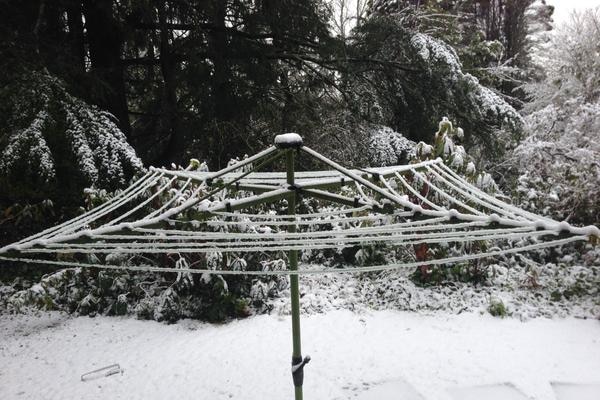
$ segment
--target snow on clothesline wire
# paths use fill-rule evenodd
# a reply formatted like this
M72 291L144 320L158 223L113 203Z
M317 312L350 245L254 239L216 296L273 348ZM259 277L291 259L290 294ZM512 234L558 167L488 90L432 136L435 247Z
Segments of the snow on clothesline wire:
M24 254L179 253L236 252L311 250L383 243L393 246L405 246L426 243L456 243L495 240L515 240L570 234L574 237L483 253L465 255L466 260L526 250L534 246L556 245L600 235L600 231L594 226L580 228L529 213L502 201L473 186L438 159L403 166L349 170L304 146L299 148L333 170L297 172L295 184L290 187L285 173L255 172L253 163L279 157L275 146L214 173L191 171L191 166L181 172L154 168L125 190L104 204L72 220L0 249L0 254L11 251ZM331 194L334 199L356 203L354 207L330 211L292 215L251 214L229 211L250 205L282 199L297 193L327 194L314 188L331 188L355 189L355 199ZM261 193L238 198L214 200L212 195L221 194L252 192L236 185L260 182L256 187ZM250 232L216 232L198 230L202 227L250 229ZM305 232L273 232L272 228L278 229L292 226L305 227L313 230ZM433 265L454 262L454 258L419 261L416 265ZM191 210L205 216L197 220L179 220L183 213ZM191 226L193 230L173 229L176 224ZM327 231L313 229L328 224L335 228ZM29 262L11 253L11 257L1 258ZM163 202L157 209L147 211L157 201ZM140 214L146 214L130 222L123 222ZM111 218L108 222L100 223L105 216ZM349 269L357 272L363 270L358 267ZM37 260L46 264L52 260ZM75 263L93 266L97 264ZM157 268L165 272L169 268ZM194 188L193 182L201 184Z
M193 239L197 240L201 238L220 239L245 240L286 239L328 237L337 237L354 236L368 234L388 234L406 232L418 232L436 230L445 230L449 225L441 225L435 224L442 219L433 219L426 221L415 221L413 224L409 223L362 228L358 228L326 231L288 232L284 231L275 233L237 233L233 236L231 233L217 232L199 232L179 230L168 230L170 231L147 229L137 229L132 232L146 233L140 236L132 235L94 235L91 237L105 240L116 239L157 240L170 240ZM452 229L461 229L467 227L482 227L488 225L482 222L468 222L466 223L458 223L451 226ZM518 228L521 229L531 229L529 228Z
M242 218L251 218L265 220L284 220L286 219L300 221L306 218L315 218L332 216L344 214L355 213L370 210L370 206L364 206L355 208L343 209L316 213L304 214L285 215L267 214L255 214L232 212L215 212L212 214L219 216L229 217L241 219Z
M367 236L312 239L304 239L300 241L286 240L235 242L226 243L218 242L186 242L124 243L66 244L68 245L52 244L44 248L22 250L22 253L121 253L127 254L144 253L163 253L169 250L173 253L251 252L255 251L272 252L294 250L317 250L321 249L349 247L357 245L384 243L401 246L418 244L453 243L494 240L517 239L558 234L556 232L547 230L541 231L529 230L525 228L510 228L503 230L496 230L481 232L475 232L470 235L464 235L453 232L437 232L432 234L375 236L371 235Z
M95 208L79 216L65 222L23 239L15 244L21 244L29 242L42 237L47 237L52 234L61 230L65 229L70 226L74 226L81 223L82 220L98 215L102 212L127 196L133 197L132 194L141 185L146 182L146 181L157 174L148 172L146 174L138 179L128 188L106 202Z
M318 269L282 270L264 270L260 271L244 270L224 270L181 268L118 265L46 260L22 258L11 258L0 255L0 260L9 261L16 261L26 263L38 263L68 267L74 267L95 268L144 272L162 272L227 275L255 275L260 276L281 275L310 275L334 273L358 273L395 270L405 268L413 268L424 265L441 265L497 256L560 246L577 241L587 240L587 236L573 236L573 237L529 245L460 256L414 262L388 264L384 265Z

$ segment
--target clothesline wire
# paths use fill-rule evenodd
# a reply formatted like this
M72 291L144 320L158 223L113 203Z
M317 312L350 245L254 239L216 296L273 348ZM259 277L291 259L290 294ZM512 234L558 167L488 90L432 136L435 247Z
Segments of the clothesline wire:
M199 269L144 266L127 266L66 261L58 261L23 258L13 258L0 256L0 260L6 261L27 263L56 265L64 267L74 267L95 268L115 270L125 270L143 272L164 272L202 274L235 275L281 276L286 275L311 275L335 273L355 273L385 271L422 266L429 266L449 264L477 259L493 257L506 254L510 254L541 249L549 247L555 247L586 239L586 236L572 236L572 237L518 247L496 250L475 254L467 254L460 256L439 259L402 263L394 263L383 265L338 268L287 270L268 270L258 271Z

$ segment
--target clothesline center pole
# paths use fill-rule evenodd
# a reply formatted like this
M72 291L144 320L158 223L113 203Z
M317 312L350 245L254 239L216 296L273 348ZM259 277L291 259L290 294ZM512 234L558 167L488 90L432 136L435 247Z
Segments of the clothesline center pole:
M292 357L292 372L295 394L295 400L303 400L303 370L304 366L310 359L310 357L302 358L301 351L300 307L299 300L299 278L297 274L291 274L290 279L291 311L292 323L293 348ZM275 143L282 151L286 151L286 172L287 184L291 189L295 189L295 153L302 145L302 139L299 135L290 133L291 134L280 135L275 138ZM290 270L295 271L298 269L298 250L288 250L288 264ZM296 209L297 191L293 190L288 199L288 215L296 215ZM296 225L293 224L288 227L288 232L296 232Z

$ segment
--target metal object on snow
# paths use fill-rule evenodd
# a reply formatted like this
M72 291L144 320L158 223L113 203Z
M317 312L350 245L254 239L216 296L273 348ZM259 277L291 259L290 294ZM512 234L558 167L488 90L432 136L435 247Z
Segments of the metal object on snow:
M85 373L81 375L81 381L87 381L98 378L103 376L106 377L120 373L123 374L124 370L120 366L120 365L116 363Z

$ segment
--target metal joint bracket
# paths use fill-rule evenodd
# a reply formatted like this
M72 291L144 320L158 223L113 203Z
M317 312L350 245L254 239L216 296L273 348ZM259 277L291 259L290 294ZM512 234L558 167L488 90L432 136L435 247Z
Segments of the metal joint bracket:
M287 189L299 193L302 191L302 188L299 186L295 184L291 184L293 185L288 185Z
M292 357L292 368L291 368L294 386L302 386L303 384L304 375L303 370L304 366L310 362L311 358L307 355L303 360L301 356L297 357Z

